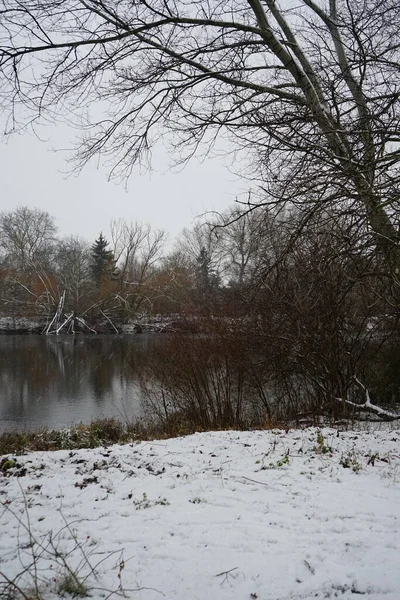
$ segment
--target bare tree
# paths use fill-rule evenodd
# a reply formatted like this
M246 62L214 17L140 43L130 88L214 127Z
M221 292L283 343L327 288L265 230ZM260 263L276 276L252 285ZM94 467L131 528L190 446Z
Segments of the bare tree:
M220 233L211 222L207 222L197 219L192 229L185 228L178 239L177 244L177 251L188 258L192 265L193 281L192 296L191 300L201 312L215 312L219 304L219 295L223 262L223 254L220 242Z
M13 211L0 213L0 243L3 249L8 256L10 261L18 262L21 268L31 268L33 264L48 262L57 229L54 223L54 219L45 211L38 209L21 206Z
M143 244L150 230L149 226L143 227L142 223L134 222L128 223L121 219L117 220L112 220L110 225L111 233L111 240L115 262L117 266L120 280L122 288L130 263L137 260Z
M255 281L256 277L267 269L267 264L271 262L271 248L272 218L264 207L251 210L243 210L233 207L213 220L211 227L218 239L219 253L221 257L221 272L223 280L239 290Z
M309 414L342 414L343 406L338 405L337 398L348 399L359 402L359 391L354 385L354 378L359 376L382 403L387 402L393 374L386 366L397 354L396 317L388 313L385 295L386 283L376 264L377 257L372 253L368 254L363 246L357 217L353 215L339 219L332 225L328 215L325 221L319 215L310 221L307 230L293 239L290 231L299 229L294 214L284 224L284 231L273 237L273 246L282 246L275 251L281 258L274 269L268 271L268 277L263 277L255 288L247 312L251 321L248 327L250 344L255 352L254 376L266 392L272 396L274 408L299 416L304 411ZM291 247L288 253L288 239Z
M214 225L217 219L209 220L198 218L191 229L185 228L182 231L177 240L176 247L177 252L183 254L192 264L194 269L202 251L206 252L209 258L212 270L219 274L221 266L220 231L216 229Z
M319 209L333 203L343 211L354 211L371 230L373 243L385 258L386 268L397 279L400 262L398 219L399 198L400 84L399 44L400 12L399 0L300 0L295 3L273 0L229 0L223 3L212 0L155 0L151 2L96 0L0 0L0 39L1 103L9 109L8 131L38 118L78 118L85 132L79 147L80 166L99 153L113 158L112 176L128 175L136 161L144 159L155 139L166 131L173 131L172 145L182 150L181 161L191 156L202 141L211 144L220 131L225 131L258 160L258 174L268 195L268 202L296 202L304 208L304 222ZM105 109L97 119L99 105Z
M159 293L152 284L152 279L155 272L155 266L161 257L166 238L165 231L161 230L152 231L150 225L135 221L127 222L121 219L111 221L111 237L114 255L117 268L117 275L119 282L119 290L118 294L129 314L137 312L146 302L151 304L153 295Z
M176 249L164 257L159 269L159 277L164 282L163 289L163 312L170 313L182 313L192 308L192 297L196 282L195 266L194 263L185 251Z
M54 223L54 219L46 211L24 207L19 207L13 211L0 213L0 246L3 251L3 263L6 270L6 278L14 285L15 290L10 292L16 302L22 293L23 298L40 310L51 311L57 301L57 291L53 277L55 237L57 229ZM10 296L8 301L14 300Z
M86 307L89 300L92 289L90 282L90 246L84 239L74 236L70 236L60 240L56 245L55 264L55 273L60 291L66 290L66 297L67 309L70 305L75 314L79 314Z

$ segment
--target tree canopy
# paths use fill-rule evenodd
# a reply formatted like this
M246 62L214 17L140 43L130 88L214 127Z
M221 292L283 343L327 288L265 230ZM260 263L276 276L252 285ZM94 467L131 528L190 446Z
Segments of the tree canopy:
M264 191L264 203L298 205L302 212L302 227L320 210L334 218L336 213L355 213L362 235L383 255L387 271L397 280L400 263L398 223L399 206L400 76L398 33L400 26L399 0L300 0L296 3L274 0L231 0L221 3L214 0L160 0L135 2L131 0L1 0L0 5L0 49L1 103L9 112L8 131L41 119L64 118L78 122L84 132L78 146L78 167L99 153L110 159L112 176L128 176L135 162L144 160L154 141L167 131L181 161L190 158L202 143L210 145L222 131L231 138L236 149L245 148Z

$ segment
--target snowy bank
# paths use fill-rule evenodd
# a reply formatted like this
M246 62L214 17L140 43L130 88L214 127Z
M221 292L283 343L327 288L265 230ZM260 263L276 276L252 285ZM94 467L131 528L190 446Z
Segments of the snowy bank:
M295 600L317 598L396 600L400 599L400 537L399 526L400 482L399 429L370 432L345 432L312 428L301 431L210 432L179 438L89 450L39 452L3 460L0 481L1 518L0 555L0 594L37 587L37 596L51 599L77 592L97 599L126 594L127 598L183 600Z
M0 334L7 333L41 333L46 323L46 319L41 317L5 316L0 316Z

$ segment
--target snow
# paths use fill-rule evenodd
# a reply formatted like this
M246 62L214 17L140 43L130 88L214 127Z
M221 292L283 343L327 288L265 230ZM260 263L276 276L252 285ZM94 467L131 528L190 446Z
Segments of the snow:
M65 564L77 573L93 599L112 597L125 593L126 597L143 600L233 600L257 598L261 600L307 600L314 598L393 600L400 599L400 542L399 527L400 481L399 430L394 427L378 431L342 431L309 428L304 430L200 433L186 437L88 450L33 453L15 458L17 464L0 475L0 572L13 581L36 557L37 583L44 598L60 598L60 583L65 579ZM25 590L34 583L32 567L15 581Z
M13 317L2 315L0 315L0 331L4 332L5 331L15 332L24 331L34 331L38 329L42 329L45 323L45 319L38 317L30 317L30 318L21 316Z

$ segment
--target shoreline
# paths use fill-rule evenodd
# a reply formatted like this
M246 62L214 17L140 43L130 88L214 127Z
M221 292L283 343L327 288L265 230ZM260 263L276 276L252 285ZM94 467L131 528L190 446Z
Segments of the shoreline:
M177 415L167 422L161 423L138 421L129 423L114 417L97 419L87 424L80 423L71 426L57 429L44 427L36 430L17 430L0 432L0 458L6 455L20 456L32 452L42 451L49 452L60 450L94 449L100 447L106 447L116 444L123 445L159 439L170 439L192 435L196 433L234 431L242 432L261 431L302 431L310 427L318 429L327 427L335 429L338 433L348 431L362 431L366 433L383 429L389 431L398 429L398 423L394 421L390 422L381 420L365 419L334 421L322 418L317 422L306 419L299 423L291 422L286 423L266 422L255 424L251 426L239 428L233 425L224 427L207 429L195 425L188 422Z
M59 429L43 428L31 431L25 430L17 430L0 432L0 457L9 454L19 456L30 452L43 451L49 452L63 450L92 449L103 446L109 446L115 444L127 444L158 439L169 439L188 435L205 430L185 422L177 416L166 423L147 423L140 421L129 423L114 417L97 419L88 424L79 423L70 427L64 427ZM234 426L230 427L211 430L216 431L237 430Z

